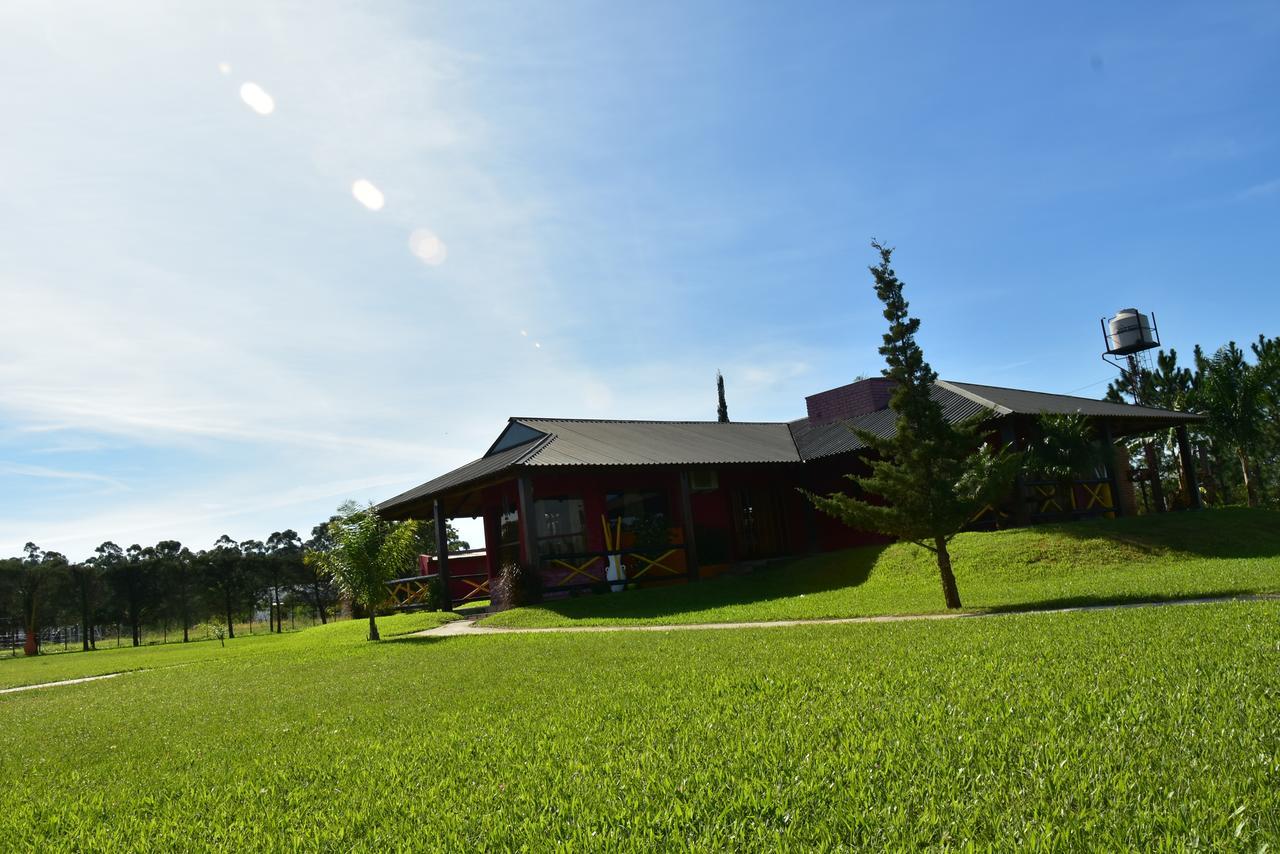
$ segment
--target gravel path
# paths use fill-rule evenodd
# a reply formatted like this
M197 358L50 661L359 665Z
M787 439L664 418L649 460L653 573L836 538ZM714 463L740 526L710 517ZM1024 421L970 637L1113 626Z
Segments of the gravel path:
M839 618L674 624L538 627L504 627L479 625L476 617L453 621L415 634L414 637L446 637L511 634L609 632L644 632L770 628L822 625L836 625L916 621L993 618L1017 614L1048 614L1153 607L1212 604L1226 602L1280 600L1280 594L1246 595L1083 606L1054 609L1029 609L1014 611L943 613L914 615L891 615Z

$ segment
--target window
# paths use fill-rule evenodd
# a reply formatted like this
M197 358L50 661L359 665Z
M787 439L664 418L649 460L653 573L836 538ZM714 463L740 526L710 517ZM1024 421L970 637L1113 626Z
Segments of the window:
M582 499L571 497L556 497L536 500L534 506L538 547L537 551L540 556L584 553L587 549L585 531L585 507Z
M606 497L606 514L611 525L621 519L624 534L623 542L625 546L642 550L652 550L666 547L670 542L666 492L621 492L609 493Z

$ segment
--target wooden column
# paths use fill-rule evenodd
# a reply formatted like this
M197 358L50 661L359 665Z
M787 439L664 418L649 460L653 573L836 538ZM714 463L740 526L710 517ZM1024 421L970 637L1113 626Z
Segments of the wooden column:
M1116 448L1109 422L1103 422L1100 431L1105 453L1105 468L1111 496L1112 506L1115 516L1119 517L1123 515L1122 506L1115 464Z
M1148 480L1150 485L1152 501L1156 513L1165 513L1167 508L1165 501L1159 466L1159 456L1153 442L1145 440L1143 445L1144 459L1148 472Z
M537 550L536 529L534 517L534 501L531 481L528 475L522 474L517 481L518 514L521 538L521 551L526 567L535 571L539 571Z
M1015 526L1028 526L1032 523L1027 493L1026 478L1020 466L1015 478L1014 491L1014 506L1013 515ZM1000 422L1000 432L1001 440L1006 446L1014 451L1020 451L1017 433L1010 416L1006 416Z
M443 502L437 498L433 504L433 514L435 533L437 568L437 575L440 579L443 590L443 610L448 612L453 610L453 604L449 573L447 561L448 555L447 519L444 510Z
M1186 424L1181 424L1175 430L1180 459L1187 491L1187 506L1192 509L1203 509L1203 503L1201 498L1194 460L1189 442Z
M698 580L700 570L697 552L697 548L691 504L691 494L689 474L687 470L680 473L680 492L687 572L690 581Z

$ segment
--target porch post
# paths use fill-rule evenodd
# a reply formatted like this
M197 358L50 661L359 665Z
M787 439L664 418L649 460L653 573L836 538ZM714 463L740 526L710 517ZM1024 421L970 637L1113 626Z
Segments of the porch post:
M1029 526L1031 522L1028 501L1026 479L1021 466L1015 476L1014 493L1014 523L1018 526ZM1015 451L1020 451L1019 443L1016 429L1010 417L1006 416L1001 422L1000 431L1001 441L1008 447Z
M517 480L518 517L520 529L522 552L524 556L526 566L536 572L541 570L538 564L536 534L536 527L534 523L534 505L532 485L528 475L522 473Z
M1105 468L1112 499L1112 509L1117 518L1123 515L1121 505L1118 481L1115 468L1116 448L1109 422L1104 421L1101 426L1101 437L1105 451Z
M1188 436L1186 425L1181 423L1175 430L1181 464L1188 493L1187 498L1189 508L1198 510L1203 509L1203 505Z
M685 555L688 577L690 581L698 580L700 568L698 560L696 539L691 506L691 494L689 474L687 470L681 470L680 475L680 483L682 515L684 533Z
M438 569L437 573L443 587L443 610L449 612L453 610L453 604L449 573L447 564L448 554L447 520L444 511L443 502L439 499L435 499L433 505L433 513L435 533L436 553Z

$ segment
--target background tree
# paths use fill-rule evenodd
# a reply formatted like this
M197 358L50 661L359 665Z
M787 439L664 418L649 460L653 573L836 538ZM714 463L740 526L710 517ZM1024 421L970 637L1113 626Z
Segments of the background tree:
M309 600L322 624L327 623L327 612L330 606L336 602L336 594L330 573L326 567L323 555L332 550L334 546L330 525L339 519L339 516L333 516L325 523L315 526L312 531L312 536L303 547L301 577Z
M80 626L82 650L89 651L96 648L96 617L102 597L102 578L98 568L91 560L69 564L66 576L68 598L74 601Z
M916 543L934 553L947 609L962 607L947 544L981 508L1007 495L1021 458L992 449L981 441L977 419L961 424L950 424L932 393L936 376L915 339L921 321L909 316L903 285L891 265L892 249L873 241L872 245L880 254L880 263L870 268L889 328L879 349L888 364L883 374L896 383L889 404L897 414L895 436L885 439L861 430L858 437L874 452L870 476L849 475L862 491L883 499L883 504L840 493L810 497L817 508L856 528L877 531Z
M437 551L434 520L418 520L416 524L415 545L415 555L435 555ZM446 536L447 546L450 553L470 550L470 544L462 538L452 523L446 520Z
M301 579L303 568L301 564L302 552L302 543L297 533L290 528L283 531L273 532L266 541L265 577L269 584L271 592L272 607L275 617L275 629L277 633L282 632L282 623L281 588Z
M167 619L173 618L181 625L183 643L189 642L190 629L194 622L193 606L196 592L196 581L194 577L193 554L176 540L163 540L156 544L151 551L155 563L157 584L162 600L162 609Z
M29 541L24 547L25 557L17 564L17 571L12 581L14 595L23 623L25 637L24 653L29 656L38 654L40 645L41 618L47 595L58 581L59 572L65 570L67 563L66 558L56 552L45 552Z
M234 613L243 604L246 586L245 567L239 544L228 535L223 534L217 540L213 549L202 554L200 562L206 589L224 616L228 638L234 639Z
M1265 395L1263 372L1246 362L1243 353L1234 342L1230 342L1207 360L1200 356L1198 366L1202 375L1195 393L1196 402L1207 418L1206 428L1216 445L1229 449L1236 454L1249 506L1259 506L1258 480L1254 474L1251 456L1264 437Z
M718 399L717 414L717 419L719 423L729 423L729 418L725 392L725 385L723 375L717 370L717 395Z
M108 542L99 546L96 553L104 578L113 598L115 611L130 628L132 646L141 646L143 623L154 600L154 584L152 560L152 553L138 544L133 544L123 551L113 543Z
M244 593L247 600L249 630L252 634L255 614L263 598L270 599L270 583L268 575L265 543L252 539L247 539L240 542L241 577L244 582ZM269 606L269 632L274 630L274 608Z
M412 520L398 523L389 522L379 517L373 505L360 509L350 509L329 525L333 548L321 554L321 559L341 590L368 610L369 639L375 641L380 639L375 616L377 609L387 600L388 592L384 582L410 573L418 552L417 545L418 523Z

